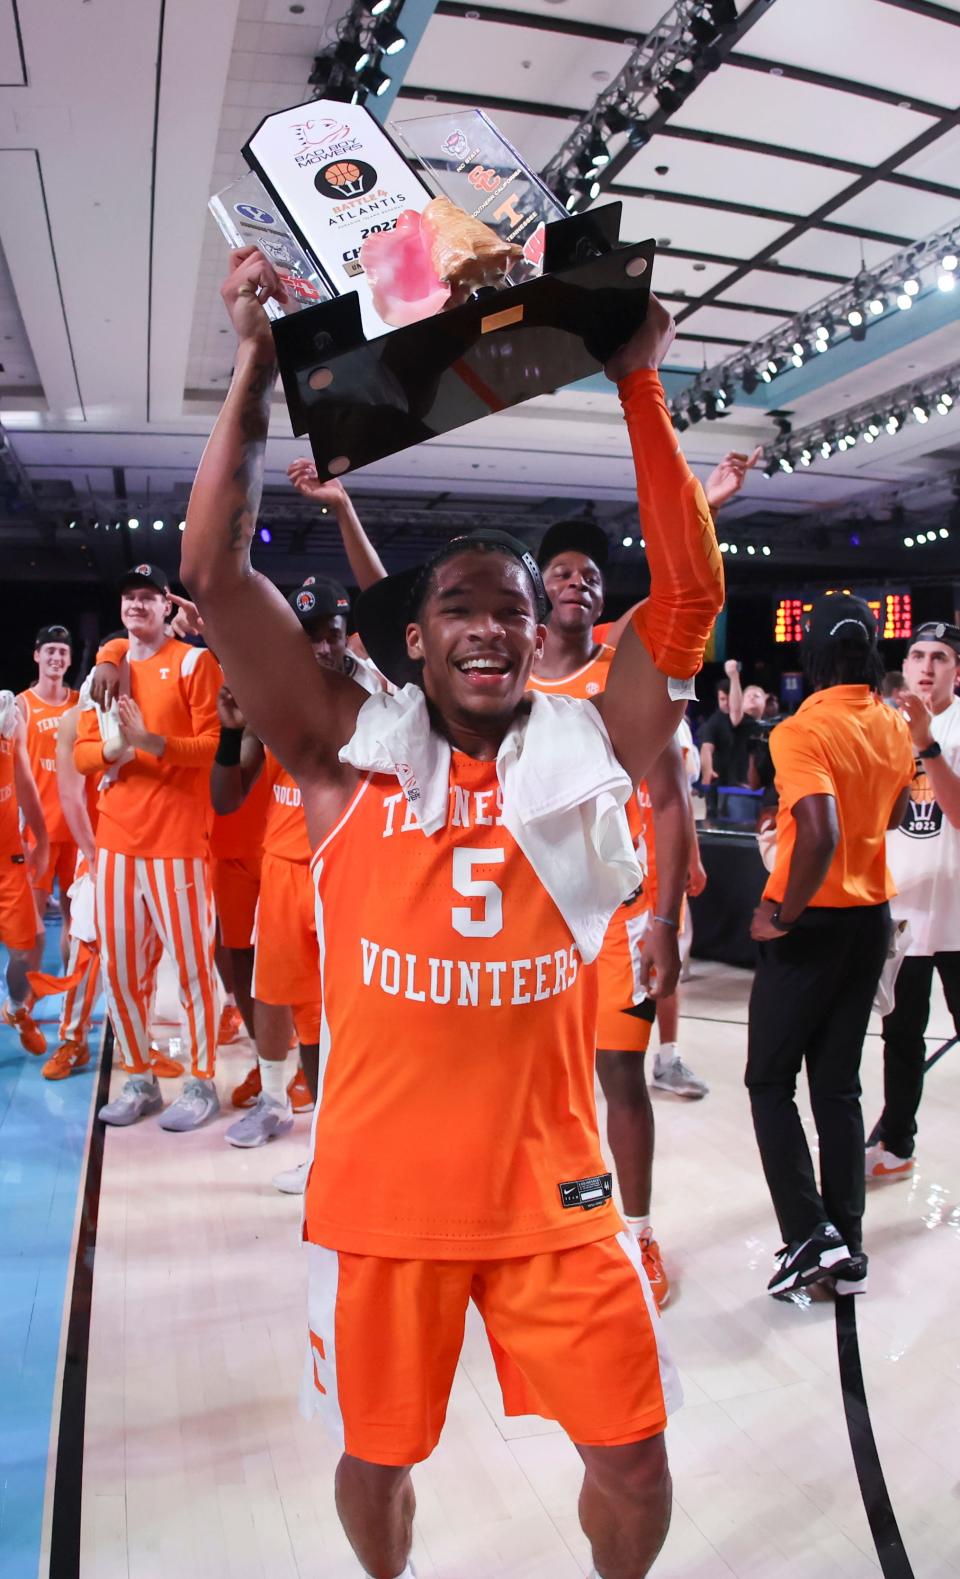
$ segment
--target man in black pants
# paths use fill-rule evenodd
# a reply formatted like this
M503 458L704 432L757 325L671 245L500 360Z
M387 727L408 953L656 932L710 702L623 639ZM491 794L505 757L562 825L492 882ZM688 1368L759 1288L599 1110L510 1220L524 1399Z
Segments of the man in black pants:
M768 1292L781 1298L810 1283L834 1278L839 1292L864 1292L868 1259L862 1254L863 1142L859 1066L870 1011L887 948L892 885L886 865L885 833L901 819L913 770L911 746L904 721L878 698L884 670L877 651L875 619L863 601L846 595L826 596L814 603L805 634L802 661L814 694L772 733L770 742L779 799L776 863L750 929L761 948L750 1004L746 1080L763 1167L785 1242ZM820 1191L795 1100L796 1081L804 1058L820 1146Z
M868 1181L893 1182L910 1177L915 1167L916 1118L923 1090L927 1025L934 968L939 973L955 1028L960 1036L960 698L955 693L960 676L960 627L931 622L916 629L902 668L907 691L900 693L901 714L908 724L916 757L916 771L904 817L887 841L888 862L899 893L891 908L896 920L907 919L912 935L897 978L893 1011L883 1020L885 1102L877 1144L867 1149L866 1174Z

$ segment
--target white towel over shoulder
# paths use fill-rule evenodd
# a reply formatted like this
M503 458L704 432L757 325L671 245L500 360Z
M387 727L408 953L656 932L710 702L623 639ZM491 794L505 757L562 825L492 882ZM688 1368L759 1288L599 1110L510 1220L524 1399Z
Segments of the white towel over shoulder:
M497 774L503 793L503 821L562 914L586 964L596 958L613 911L639 886L642 877L623 808L633 792L631 781L616 758L600 713L590 702L532 692L530 709L503 738L497 758ZM393 696L373 694L360 710L354 735L339 757L359 770L395 775L417 822L428 838L447 826L451 747L431 726L425 698L420 688L409 684Z

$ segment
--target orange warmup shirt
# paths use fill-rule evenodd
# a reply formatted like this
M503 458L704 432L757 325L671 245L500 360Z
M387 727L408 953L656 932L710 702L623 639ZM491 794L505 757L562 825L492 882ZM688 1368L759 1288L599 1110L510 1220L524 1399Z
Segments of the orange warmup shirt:
M0 737L0 856L7 857L23 854L23 843L19 823L19 813L14 774L15 752L15 739Z
M161 758L142 751L120 769L115 783L102 787L98 801L97 848L133 856L192 858L207 856L210 821L209 770L220 738L216 699L223 677L212 653L169 638L152 658L130 661L130 689L143 714L146 728L167 738ZM111 765L105 762L95 711L80 713L74 758L78 769L85 774L102 772ZM127 652L127 641L119 640L105 646L97 656L117 663Z
M778 725L769 737L778 799L776 863L763 895L779 903L784 897L797 832L792 807L805 796L825 794L835 797L840 837L827 877L811 903L813 907L845 907L878 905L896 892L886 864L886 829L898 795L913 778L915 756L904 720L865 686L832 686L807 698L795 714Z
M56 773L56 742L59 723L64 714L77 703L79 692L70 690L66 701L60 704L45 703L32 689L27 689L18 696L26 722L26 745L31 767L40 798L50 844L73 843L73 838L61 808Z
M305 1233L310 1242L357 1254L424 1259L490 1259L563 1249L613 1235L622 1226L599 1178L606 1173L599 1143L593 1089L596 972L584 970L568 927L499 817L496 765L453 752L447 827L428 838L412 820L395 777L370 775L314 858L323 999L329 1049L306 1197Z

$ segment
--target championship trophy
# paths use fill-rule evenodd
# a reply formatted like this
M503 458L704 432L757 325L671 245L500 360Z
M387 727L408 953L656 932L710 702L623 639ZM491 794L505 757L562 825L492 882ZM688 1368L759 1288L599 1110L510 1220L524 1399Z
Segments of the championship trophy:
M314 100L265 117L242 151L252 173L211 200L211 209L232 245L257 244L275 262L288 294L288 308L271 313L282 382L295 435L308 434L320 479L335 477L594 373L645 318L655 243L619 245L620 202L580 215L569 215L482 111L467 110L413 119L396 130L408 157L363 107L334 101Z

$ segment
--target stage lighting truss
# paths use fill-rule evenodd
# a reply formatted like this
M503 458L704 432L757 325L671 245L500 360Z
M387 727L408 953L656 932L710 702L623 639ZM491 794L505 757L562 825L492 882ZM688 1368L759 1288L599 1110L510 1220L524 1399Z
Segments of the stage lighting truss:
M398 25L404 0L354 0L348 13L337 25L335 41L316 56L308 81L315 97L362 104L369 98L382 96L390 87L391 77L381 68L384 57L399 54L406 46L408 41Z
M601 172L606 170L612 158L611 140L618 140L617 153L624 147L643 147L660 124L680 107L706 74L716 69L735 40L738 16L734 0L676 0L639 43L616 78L599 95L540 174L571 213L593 200L603 187ZM586 171L593 171L593 179L585 180Z
M763 383L770 384L785 371L799 368L847 340L863 341L871 325L911 308L925 290L954 291L960 270L960 219L895 253L880 266L861 270L851 282L711 370L711 377L732 392L739 386L749 396Z
M859 444L872 445L885 434L894 438L909 424L924 425L938 417L951 416L960 406L960 364L955 364L918 381L914 380L843 413L837 413L802 430L785 433L781 422L778 437L768 451L765 473L768 477L807 468L819 459L826 460L837 454L844 454Z

